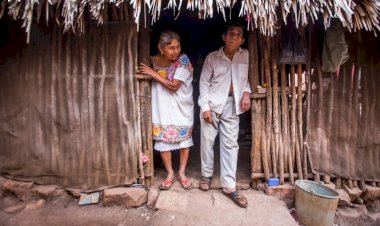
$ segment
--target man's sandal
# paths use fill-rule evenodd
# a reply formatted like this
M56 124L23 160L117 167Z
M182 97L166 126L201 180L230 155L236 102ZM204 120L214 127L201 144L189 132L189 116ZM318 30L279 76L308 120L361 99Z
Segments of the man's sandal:
M187 178L186 177L184 178L178 177L178 179L182 187L186 190L188 190L192 188L193 186L192 182Z
M211 177L202 177L202 178L199 183L199 189L203 191L208 191L210 188L211 181Z
M223 190L223 194L230 198L234 203L240 207L245 208L248 206L248 202L245 196L244 196L237 191L231 192L232 193L228 193Z
M173 184L176 180L176 178L166 178L159 186L160 189L162 190L166 190L170 189Z

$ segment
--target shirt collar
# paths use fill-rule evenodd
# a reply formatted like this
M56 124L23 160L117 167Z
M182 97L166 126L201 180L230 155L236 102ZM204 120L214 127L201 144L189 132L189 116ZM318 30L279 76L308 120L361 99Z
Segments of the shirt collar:
M225 56L225 52L224 54L223 49L225 46L221 47L218 51L217 56ZM243 50L240 46L239 49L236 51L239 53L243 51Z

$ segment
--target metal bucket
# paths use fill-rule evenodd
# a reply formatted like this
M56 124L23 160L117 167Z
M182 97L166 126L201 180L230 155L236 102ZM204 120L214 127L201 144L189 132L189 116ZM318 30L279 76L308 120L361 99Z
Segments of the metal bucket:
M339 193L330 188L324 186L318 183L313 181L303 180L297 180L296 183L295 210L298 220L306 226L329 226L333 225L335 214L336 209L338 205L339 197Z

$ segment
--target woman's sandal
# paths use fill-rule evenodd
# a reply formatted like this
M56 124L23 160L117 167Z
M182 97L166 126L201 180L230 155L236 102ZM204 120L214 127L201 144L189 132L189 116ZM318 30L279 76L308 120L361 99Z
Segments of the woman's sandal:
M203 191L208 191L210 188L211 181L211 177L202 177L202 178L199 183L199 189Z
M244 196L237 191L231 192L232 193L228 193L223 190L223 194L230 198L234 203L240 207L245 208L248 206L248 202L245 196Z
M178 177L178 179L182 187L186 190L188 190L192 188L193 186L192 182L187 178L184 178Z
M176 180L176 178L166 178L159 186L160 189L162 190L166 190L170 189L173 184Z

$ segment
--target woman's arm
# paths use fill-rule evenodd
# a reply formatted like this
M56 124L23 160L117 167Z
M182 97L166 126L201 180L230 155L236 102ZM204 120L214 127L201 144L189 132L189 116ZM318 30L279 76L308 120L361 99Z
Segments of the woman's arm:
M178 89L182 83L182 81L174 79L171 81L168 80L160 76L158 73L148 66L142 63L140 63L138 70L139 73L146 74L152 76L155 80L163 85L170 90L174 92L178 90Z

